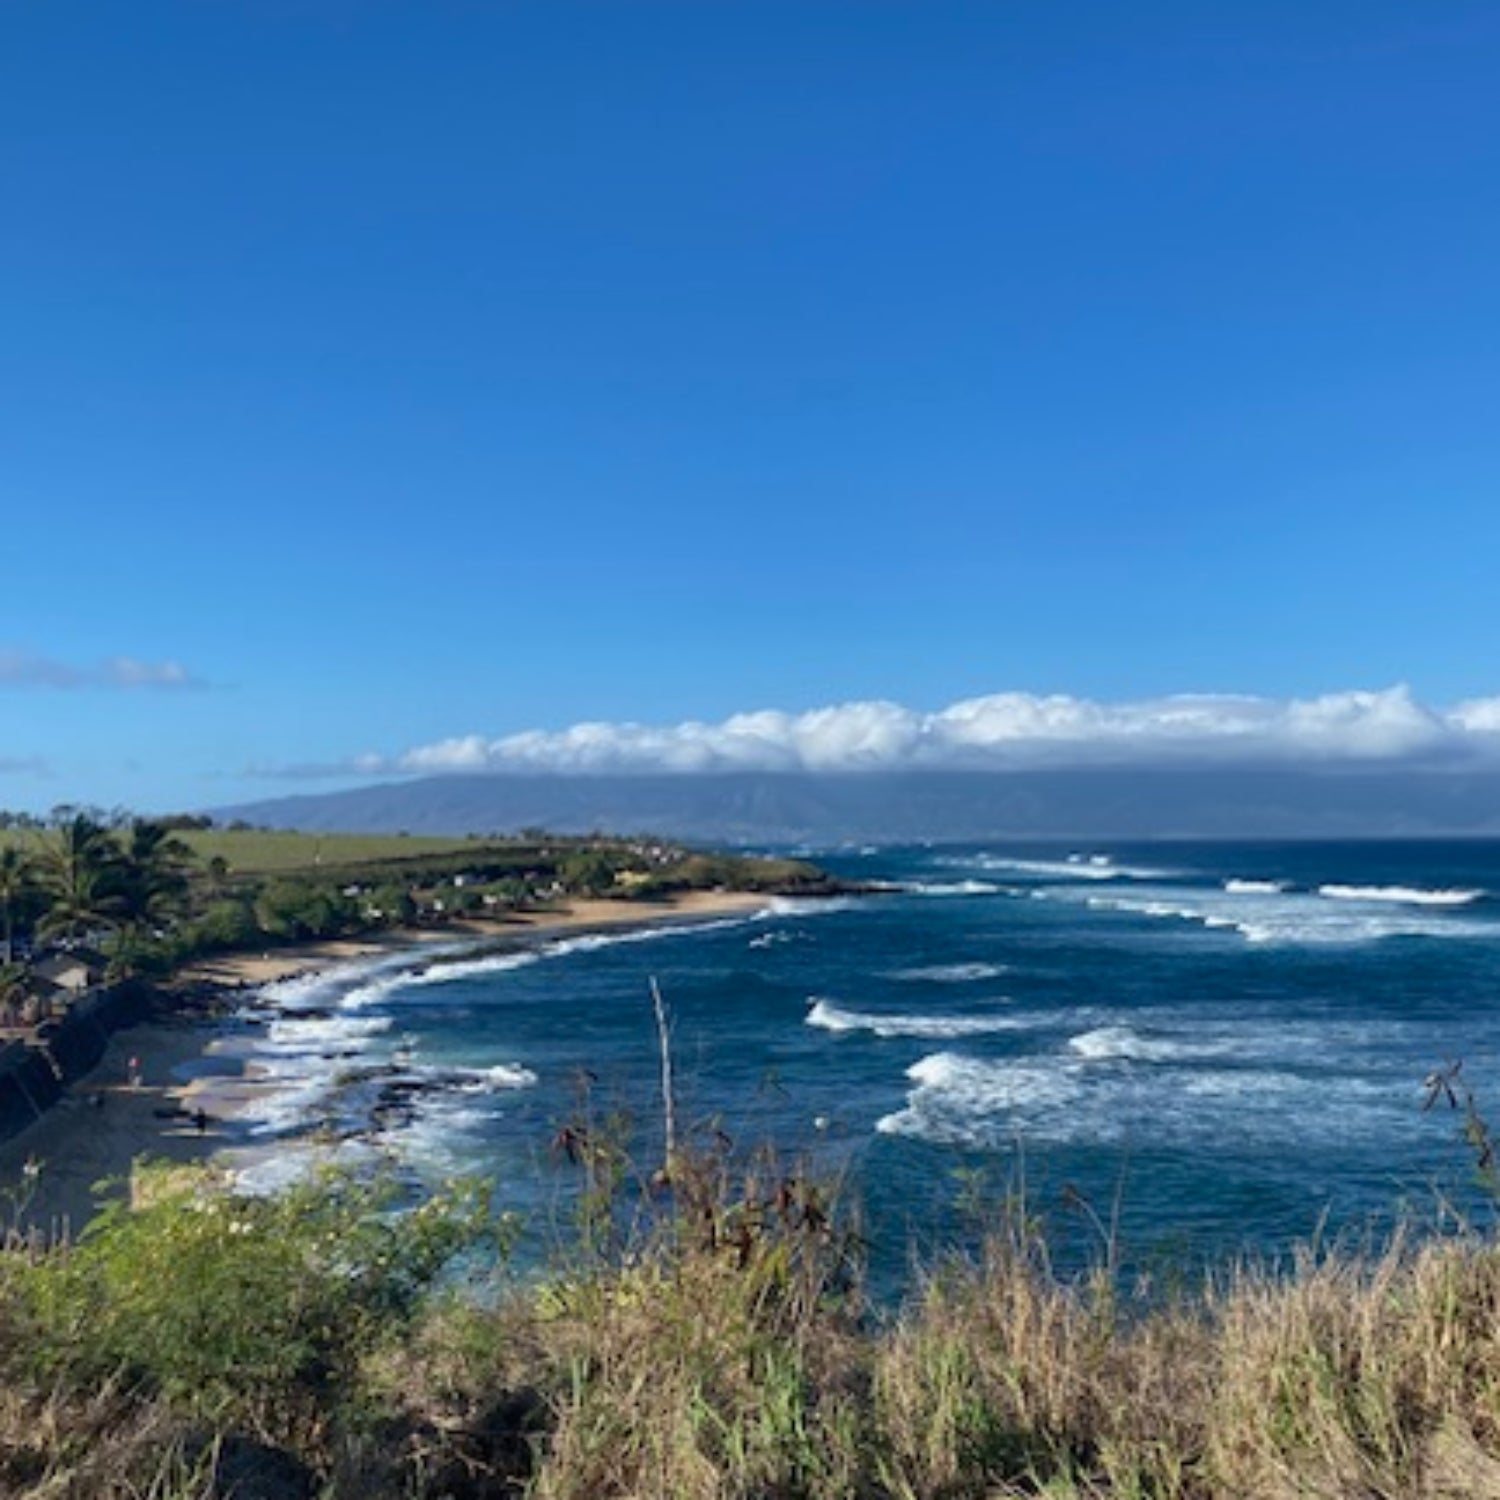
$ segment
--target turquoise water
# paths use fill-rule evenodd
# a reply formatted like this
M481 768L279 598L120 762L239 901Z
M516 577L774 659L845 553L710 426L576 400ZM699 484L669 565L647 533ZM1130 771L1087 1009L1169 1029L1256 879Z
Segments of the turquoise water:
M1459 1058L1482 1103L1500 1105L1500 845L1473 843L910 848L818 853L837 872L887 886L879 895L824 903L779 902L759 917L556 941L523 955L403 955L272 988L244 1043L277 1074L279 1088L246 1124L260 1144L282 1144L321 1124L345 1136L344 1155L393 1159L415 1184L461 1170L495 1175L503 1198L541 1224L565 1213L574 1171L549 1148L560 1125L576 1115L583 1080L594 1107L630 1116L640 1161L660 1160L658 1064L648 978L657 977L671 1008L683 1120L748 1146L769 1140L846 1174L879 1267L898 1278L911 1252L970 1232L961 1204L976 1172L995 1194L1021 1174L1064 1259L1086 1256L1118 1199L1123 1250L1134 1261L1279 1250L1318 1231L1378 1229L1403 1203L1430 1211L1436 1188L1477 1206L1453 1113L1422 1111L1425 1076ZM299 1153L274 1151L251 1177L266 1182L297 1166Z

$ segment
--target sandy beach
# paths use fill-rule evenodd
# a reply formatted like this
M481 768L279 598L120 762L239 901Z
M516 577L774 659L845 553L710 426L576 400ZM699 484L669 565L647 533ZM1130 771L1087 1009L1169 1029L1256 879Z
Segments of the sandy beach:
M115 1034L99 1066L72 1086L67 1095L33 1125L0 1145L0 1233L14 1226L51 1236L76 1235L107 1201L128 1196L132 1164L142 1156L179 1162L205 1160L238 1144L233 1118L237 1104L258 1087L254 1078L220 1066L206 1067L218 1028L214 1021L187 1017L139 1025ZM524 943L562 932L734 915L765 908L769 898L749 892L690 892L669 902L648 904L582 899L554 909L511 915L502 920L469 922L225 957L191 966L176 977L179 985L248 990L281 979L432 942L517 940ZM132 1058L139 1064L140 1087L130 1085ZM192 1116L201 1107L207 1119L201 1131Z
M181 981L226 986L263 984L357 959L403 950L432 942L448 943L469 937L476 941L523 940L576 929L655 924L662 921L729 915L765 908L770 898L756 893L728 891L691 891L667 901L649 903L580 898L558 906L491 919L458 921L438 927L402 928L373 936L309 944L261 953L235 954L189 966L179 975Z

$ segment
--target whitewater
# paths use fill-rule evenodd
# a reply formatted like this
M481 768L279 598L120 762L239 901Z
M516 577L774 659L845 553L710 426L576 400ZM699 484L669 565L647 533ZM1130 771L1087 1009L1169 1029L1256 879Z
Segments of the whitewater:
M682 1118L709 1140L804 1153L859 1201L877 1261L907 1266L913 1241L935 1245L969 1234L976 1180L999 1202L1020 1176L1067 1254L1086 1255L1093 1221L1076 1206L1120 1204L1122 1233L1135 1257L1281 1251L1314 1232L1365 1232L1442 1195L1482 1210L1451 1112L1423 1110L1425 1077L1451 1062L1500 1115L1500 844L1459 843L868 848L820 855L827 867L880 888L866 898L778 903L745 917L560 938L521 952L426 951L348 965L260 991L248 1005L232 1044L269 1082L240 1124L254 1148L246 1184L270 1186L305 1169L310 1136L340 1160L392 1163L414 1189L459 1170L492 1175L505 1202L554 1225L577 1185L550 1143L578 1118L614 1118L640 1162L660 1159L659 1071L648 981L656 977L670 1006Z

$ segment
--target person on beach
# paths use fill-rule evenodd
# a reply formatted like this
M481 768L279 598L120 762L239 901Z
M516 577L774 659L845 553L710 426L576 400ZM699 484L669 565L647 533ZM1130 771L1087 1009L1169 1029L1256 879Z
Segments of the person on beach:
M138 1057L133 1055L129 1058L127 1066L127 1076L128 1086L133 1090L139 1090L142 1085L143 1075L140 1061Z

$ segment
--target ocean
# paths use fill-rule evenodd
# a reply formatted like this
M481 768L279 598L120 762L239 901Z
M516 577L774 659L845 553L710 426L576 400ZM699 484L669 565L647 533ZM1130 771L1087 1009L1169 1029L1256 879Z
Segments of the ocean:
M253 1148L245 1184L267 1188L306 1167L301 1140L318 1130L351 1162L387 1161L413 1188L459 1172L483 1172L530 1227L534 1254L566 1224L578 1174L553 1143L584 1106L629 1139L632 1158L647 1170L661 1161L659 1062L649 983L655 977L670 1008L682 1130L747 1151L769 1142L841 1181L845 1203L857 1211L878 1283L895 1287L915 1262L971 1238L987 1210L1022 1188L1063 1265L1086 1263L1110 1236L1125 1263L1187 1267L1243 1253L1275 1257L1315 1237L1379 1235L1404 1214L1432 1224L1443 1202L1480 1216L1489 1210L1451 1108L1423 1109L1429 1074L1458 1062L1481 1107L1500 1119L1500 843L1424 843L925 846L805 852L878 893L826 901L777 900L759 915L554 939L522 954L422 949L271 986L253 998L227 1046L268 1068L275 1086L238 1122Z

